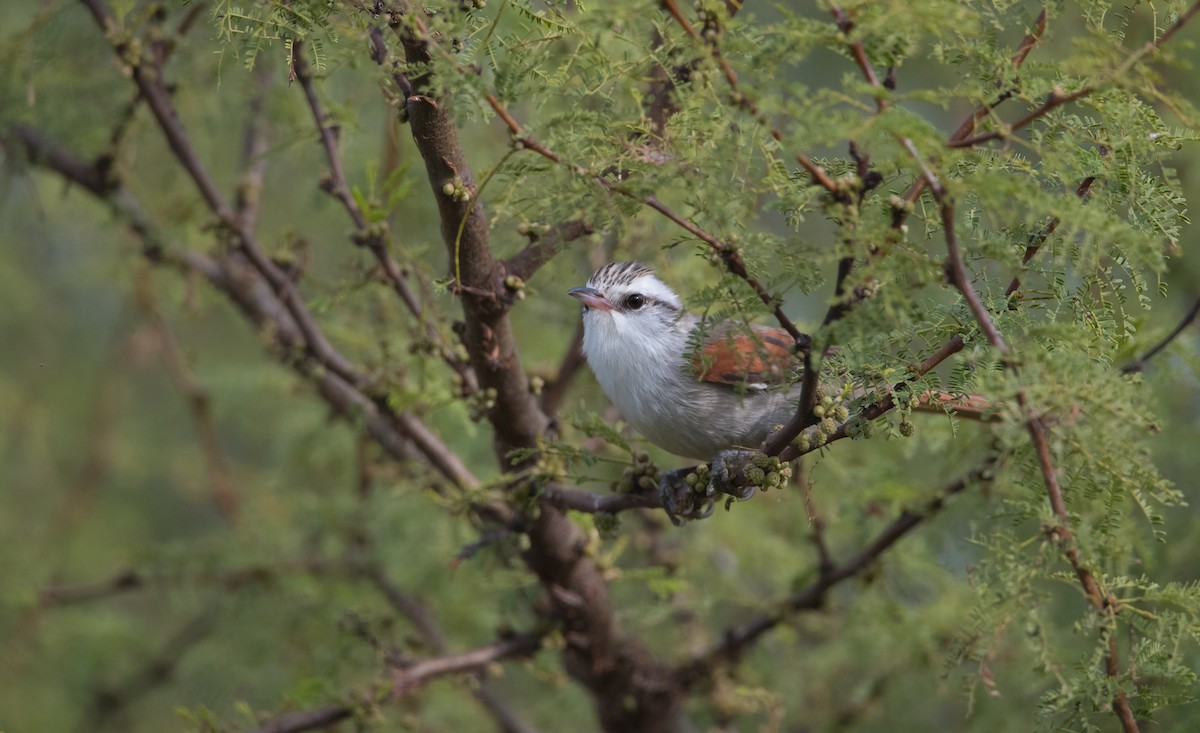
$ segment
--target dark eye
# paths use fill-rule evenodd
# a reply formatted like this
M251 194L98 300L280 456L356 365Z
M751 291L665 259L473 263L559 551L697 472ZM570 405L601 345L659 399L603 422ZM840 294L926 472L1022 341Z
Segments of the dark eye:
M646 300L643 295L634 293L630 295L625 299L624 303L627 308L631 310L636 310L641 308L645 304Z

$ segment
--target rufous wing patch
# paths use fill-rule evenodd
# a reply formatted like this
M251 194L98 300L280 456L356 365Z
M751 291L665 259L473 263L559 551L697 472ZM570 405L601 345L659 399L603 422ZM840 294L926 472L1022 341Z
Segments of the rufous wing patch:
M723 333L708 333L706 340L693 354L692 365L699 380L749 389L763 389L789 383L796 361L792 349L792 340L787 332L781 329L755 325L751 330L722 329Z

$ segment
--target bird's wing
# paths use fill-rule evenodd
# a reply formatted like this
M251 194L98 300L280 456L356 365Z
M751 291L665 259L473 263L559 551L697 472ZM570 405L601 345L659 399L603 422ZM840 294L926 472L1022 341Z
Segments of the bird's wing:
M785 330L761 325L729 324L717 324L700 333L702 340L691 353L691 364L698 380L749 390L765 390L791 383L798 365L793 352L793 339Z

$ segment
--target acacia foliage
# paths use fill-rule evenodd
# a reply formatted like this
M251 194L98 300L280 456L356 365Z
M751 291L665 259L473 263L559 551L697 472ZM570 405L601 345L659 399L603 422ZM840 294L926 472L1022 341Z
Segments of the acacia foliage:
M1165 529L1187 498L1156 467L1195 432L1151 413L1155 384L1178 374L1176 401L1195 404L1194 338L1171 342L1172 368L1136 362L1173 324L1145 328L1189 233L1181 175L1198 117L1176 72L1194 59L1193 4L882 2L798 9L749 3L545 3L195 2L182 6L91 0L10 9L2 103L12 238L24 240L3 268L10 329L35 347L3 361L11 487L5 527L14 547L4 624L16 631L4 684L22 726L304 730L354 719L365 727L576 727L777 729L959 726L1083 730L1193 724L1199 598L1186 557L1191 535ZM767 451L797 460L794 482L677 528L662 513L654 477L679 463L623 431L574 355L577 308L560 292L616 257L652 262L694 310L719 318L785 319L813 337L809 366L827 375L823 393L806 387L795 427ZM929 390L986 396L988 422L914 415L905 396ZM836 381L866 396L835 406ZM51 705L60 690L83 704Z

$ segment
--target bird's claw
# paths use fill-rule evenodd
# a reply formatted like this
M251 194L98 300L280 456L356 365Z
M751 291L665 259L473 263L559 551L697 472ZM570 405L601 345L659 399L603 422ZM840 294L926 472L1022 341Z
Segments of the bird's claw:
M685 520L698 520L710 517L715 510L718 495L724 494L730 497L728 501L749 499L757 493L757 487L745 480L742 471L756 455L754 451L728 450L717 454L709 465L675 470L662 475L659 485L662 505L672 523L678 526ZM691 484L687 482L690 475L696 475Z
M742 474L744 468L752 462L757 452L744 450L726 450L719 453L715 456L711 464L709 486L710 496L719 493L729 495L732 499L746 500L754 496L757 492L757 487L753 484L748 482Z
M687 481L688 476L696 472L696 468L684 468L668 472L662 475L659 486L662 505L673 524L679 527L684 519L695 520L707 518L715 509L715 501L707 491L697 491L694 482L690 485Z

